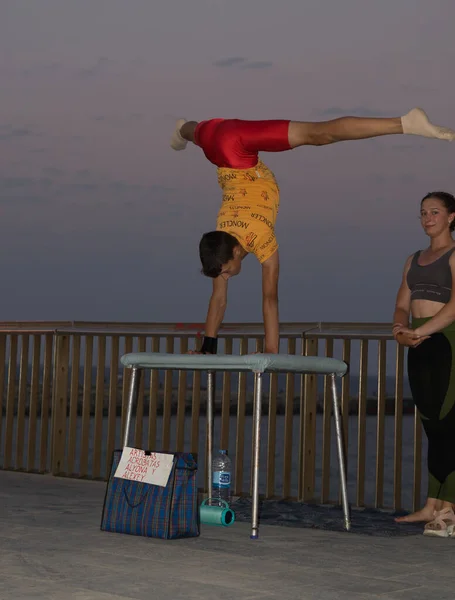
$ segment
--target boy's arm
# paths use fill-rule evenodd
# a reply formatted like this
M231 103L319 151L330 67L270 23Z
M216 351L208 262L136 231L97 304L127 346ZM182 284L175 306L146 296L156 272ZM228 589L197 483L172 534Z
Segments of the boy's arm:
M227 295L228 281L221 276L213 279L213 288L211 297L209 303L205 326L205 339L212 338L212 340L216 338L220 327L223 320L227 304ZM216 342L212 342L211 348L215 348L215 351L209 353L216 353ZM205 340L204 344L208 344Z
M279 259L279 255L278 250L262 264L262 281L263 303L263 314L265 333L265 345L264 352L276 354L279 353L279 323L278 300Z

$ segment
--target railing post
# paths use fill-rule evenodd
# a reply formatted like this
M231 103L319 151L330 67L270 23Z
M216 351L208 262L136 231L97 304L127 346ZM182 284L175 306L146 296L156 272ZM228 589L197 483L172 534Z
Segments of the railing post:
M402 474L403 466L402 462L403 454L402 448L403 438L403 390L404 368L404 347L400 344L396 344L396 372L395 395L394 451L394 461L393 508L396 510L402 510Z
M59 335L57 332L54 337L54 366L52 408L52 412L51 416L52 420L51 463L51 472L54 476L64 473L66 428L66 420L68 389L69 338L68 334Z

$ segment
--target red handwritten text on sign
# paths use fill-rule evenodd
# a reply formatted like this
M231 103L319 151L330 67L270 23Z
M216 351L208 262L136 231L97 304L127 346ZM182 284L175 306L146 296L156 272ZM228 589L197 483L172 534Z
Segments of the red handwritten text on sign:
M172 468L173 458L172 454L153 453L147 454L142 450L126 447L122 451L122 456L116 471L114 477L126 479L163 486L166 486Z

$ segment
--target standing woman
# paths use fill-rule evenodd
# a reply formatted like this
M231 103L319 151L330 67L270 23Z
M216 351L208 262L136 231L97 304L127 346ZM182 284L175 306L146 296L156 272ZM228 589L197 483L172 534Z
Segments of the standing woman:
M422 227L430 239L429 247L410 256L406 262L401 285L397 297L394 315L393 334L398 343L408 347L408 375L412 394L428 439L428 496L424 508L410 515L396 519L400 522L426 521L424 534L445 537L454 534L455 516L453 509L455 502L455 254L455 242L451 235L455 225L455 197L447 192L431 192L422 199L420 213ZM409 327L409 315L413 320Z

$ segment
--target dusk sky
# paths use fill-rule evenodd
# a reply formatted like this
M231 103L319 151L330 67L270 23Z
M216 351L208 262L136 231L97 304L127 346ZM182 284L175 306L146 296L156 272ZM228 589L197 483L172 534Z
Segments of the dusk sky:
M221 200L215 169L194 145L176 154L168 145L176 117L199 120L215 117L262 119L326 120L347 114L361 116L401 116L414 106L422 106L435 124L455 128L454 42L455 4L452 0L369 0L166 0L2 0L0 8L0 173L2 320L204 321L212 282L200 274L198 244L202 233L213 229ZM281 206L276 229L281 252L280 311L281 321L390 321L405 259L410 253L428 244L418 222L419 202L428 191L440 189L454 193L455 144L407 136L390 137L260 156L277 176L281 191ZM241 275L231 280L226 321L261 321L261 268L252 255L245 260Z

